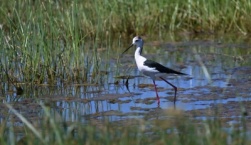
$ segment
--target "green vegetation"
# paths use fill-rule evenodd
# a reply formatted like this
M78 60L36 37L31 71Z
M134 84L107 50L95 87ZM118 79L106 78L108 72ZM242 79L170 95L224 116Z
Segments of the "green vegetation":
M18 31L17 35L37 35L39 34L46 37L53 37L62 40L71 40L77 43L83 39L98 38L96 39L106 38L110 36L117 36L121 35L126 37L135 35L136 34L146 34L168 32L175 32L183 30L197 32L226 32L233 31L237 32L248 33L251 31L250 21L251 3L249 0L213 0L209 1L197 0L161 0L157 1L149 0L140 0L136 2L132 0L128 1L118 1L114 0L98 1L92 1L88 0L84 2L80 0L68 1L42 1L38 2L30 0L18 1L11 0L9 1L4 0L1 4L1 17L3 29L7 31Z
M82 83L94 84L102 82L106 79L104 73L109 69L109 63L103 63L100 59L100 53L105 53L103 60L109 59L111 51L116 54L122 51L117 48L125 48L121 40L130 38L135 35L153 35L159 37L172 33L182 32L197 33L224 33L228 32L246 35L251 32L251 0L142 0L43 0L39 1L31 0L0 0L0 81L1 97L8 93L11 87L15 86L18 95L28 90L22 87L30 87L29 90L33 90L36 84L42 84L57 85L57 83ZM104 121L99 124L95 124L91 121L86 124L76 123L69 124L56 121L46 107L41 105L44 113L42 119L36 125L32 124L9 105L8 107L15 115L7 117L0 126L0 145L11 144L58 144L135 144L203 144L248 144L246 139L245 130L235 129L229 133L223 130L223 126L219 120L211 120L196 124L190 118L180 114L174 116L174 120L146 120L142 119L134 120L129 125L112 123ZM14 121L16 116L25 124L21 129L23 138L19 141ZM241 127L246 128L244 118ZM33 94L32 91L26 94Z
M25 0L21 1L9 0L3 0L0 4L1 48L0 52L1 60L0 67L1 71L0 78L5 81L42 83L47 82L53 83L57 79L69 81L80 81L96 83L100 81L100 71L99 73L100 62L98 54L98 49L103 48L107 49L106 54L112 48L120 48L121 38L130 38L136 34L145 35L153 34L161 36L173 32L185 31L198 33L203 32L240 32L245 34L250 32L251 16L251 2L248 0L237 1L233 0L214 0L210 1L194 0L167 0L152 1L148 0L130 1L104 0L106 1L83 1L79 0L67 1L55 1L51 0L45 1L41 1ZM119 42L115 47L111 46L111 41ZM88 80L89 75L95 76L95 78ZM8 79L5 74L10 74ZM115 53L120 51L117 49ZM17 63L21 62L20 66Z
M228 130L224 130L221 121L216 119L204 121L196 124L196 120L190 118L182 112L175 110L156 110L152 117L146 116L142 119L127 119L123 121L110 122L105 119L102 121L95 120L95 118L89 120L88 125L77 123L70 123L62 122L61 119L54 119L53 113L50 113L50 109L41 105L44 109L44 118L40 120L39 124L33 122L32 124L9 105L7 105L10 109L23 123L24 121L25 127L20 128L26 132L20 136L18 136L18 131L12 132L16 129L10 122L0 126L0 131L1 135L0 140L1 145L9 144L28 145L32 144L43 145L52 144L61 145L104 144L110 145L113 144L152 144L191 145L212 145L210 144L219 145L226 144L237 145L241 144L245 145L251 143L247 139L247 135L242 132L247 129L244 117L240 119L242 125ZM162 119L158 119L158 115L160 115ZM35 128L33 124L38 124Z

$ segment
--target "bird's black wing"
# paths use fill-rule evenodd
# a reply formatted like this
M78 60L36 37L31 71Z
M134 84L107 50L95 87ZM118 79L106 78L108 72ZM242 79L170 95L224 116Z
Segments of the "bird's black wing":
M182 75L188 75L168 68L154 61L150 60L146 60L144 63L144 65L145 65L151 68L154 68L161 73L175 74Z

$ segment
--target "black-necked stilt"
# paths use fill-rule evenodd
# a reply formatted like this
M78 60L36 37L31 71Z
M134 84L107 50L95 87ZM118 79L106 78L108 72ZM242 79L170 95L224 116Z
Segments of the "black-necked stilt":
M182 75L186 75L186 74L173 70L162 65L156 62L147 59L141 55L143 48L143 43L144 43L141 37L137 36L133 38L132 43L122 54L123 54L128 50L134 45L136 46L135 56L135 60L138 68L144 75L150 77L153 81L153 82L155 89L157 100L159 105L160 102L156 86L155 81L156 77L158 77L173 87L175 91L174 100L174 105L176 101L176 99L177 87L172 84L166 80L161 76L164 74L171 74Z

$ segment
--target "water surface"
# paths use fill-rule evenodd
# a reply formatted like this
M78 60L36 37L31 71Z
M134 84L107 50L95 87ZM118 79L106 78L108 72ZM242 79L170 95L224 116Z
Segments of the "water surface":
M14 105L16 109L22 113L31 120L38 120L43 114L40 104L44 104L50 107L52 112L62 117L62 120L71 122L76 121L86 122L90 118L104 119L109 119L110 121L121 120L128 118L140 118L150 111L158 108L165 109L179 109L185 111L189 114L197 110L201 111L199 115L202 118L207 116L206 110L210 109L214 110L217 105L221 104L229 106L234 102L241 105L233 105L232 109L237 110L241 107L242 102L250 102L249 96L251 91L249 86L251 85L250 76L251 68L249 67L250 63L250 55L249 44L245 40L211 39L196 38L191 40L167 41L146 40L143 52L143 56L156 61L166 66L189 75L185 76L167 76L166 79L178 88L176 105L173 104L174 91L171 86L162 81L156 80L160 98L160 106L157 105L155 92L152 84L152 80L143 76L137 69L134 60L134 50L132 49L124 55L116 54L112 53L107 57L106 53L99 52L100 59L103 60L100 69L105 72L103 75L103 80L101 84L75 83L61 84L59 80L57 85L39 85L29 93L26 93L20 96L10 92L3 100ZM5 108L1 112L2 119L6 117ZM239 115L229 113L227 115L237 116ZM125 49L126 48L121 48L121 52Z

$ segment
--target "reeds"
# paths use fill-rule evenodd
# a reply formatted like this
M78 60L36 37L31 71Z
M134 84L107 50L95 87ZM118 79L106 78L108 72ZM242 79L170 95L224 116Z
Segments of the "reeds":
M181 0L175 1L171 0L167 1L162 0L157 2L153 1L117 1L113 0L105 1L81 1L77 0L71 1L40 1L40 2L28 0L20 1L11 1L1 1L1 4L1 53L1 70L7 70L10 78L20 82L29 82L46 83L55 81L57 78L74 81L79 80L88 81L88 75L93 74L99 74L99 57L96 49L101 47L109 49L112 39L119 41L116 37L120 37L125 38L136 34L147 35L151 34L164 35L169 32L187 31L198 33L203 32L207 33L224 32L240 32L244 34L250 33L250 15L251 3L247 0L241 2L232 0L210 1L205 1L191 0L185 1ZM4 73L0 77L5 80ZM96 78L91 80L97 81Z

